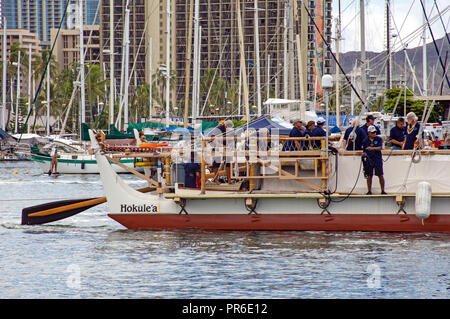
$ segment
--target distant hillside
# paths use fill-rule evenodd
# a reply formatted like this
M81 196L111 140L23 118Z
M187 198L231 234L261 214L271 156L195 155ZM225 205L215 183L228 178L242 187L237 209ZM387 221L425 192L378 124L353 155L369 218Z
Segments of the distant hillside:
M432 78L433 67L435 69L434 90L435 94L439 94L439 86L441 82L443 73L433 42L427 43L427 58L428 82L429 94L431 94ZM386 55L386 51L380 53L367 51L366 55L369 62L370 75L382 75L384 78ZM406 50L409 58L413 67L415 67L415 74L422 88L422 46L411 48ZM340 55L341 64L346 73L350 73L357 60L359 64L360 55L360 51L350 51ZM392 54L392 78L404 74L404 51L402 50ZM450 81L450 46L445 36L435 41L440 51L442 60L445 64L445 59L446 53L448 54L447 61L447 74ZM408 86L412 87L412 76L409 68L407 68L408 80ZM450 91L444 78L443 94L450 94Z

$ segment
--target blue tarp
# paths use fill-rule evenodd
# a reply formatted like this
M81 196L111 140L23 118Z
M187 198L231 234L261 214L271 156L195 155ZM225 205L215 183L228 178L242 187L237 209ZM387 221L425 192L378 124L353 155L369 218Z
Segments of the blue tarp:
M349 126L349 125L348 121L353 118L357 117L358 116L344 115L340 115L340 123L341 127L345 127ZM332 127L336 126L336 115L329 114L329 126ZM318 113L319 118L321 116L326 119L326 115L321 113L321 114Z
M254 120L247 125L244 125L237 130L242 129L245 131L248 127L249 129L258 130L264 128L268 129L271 133L274 129L278 129L278 134L281 135L289 135L291 129L283 126L271 120L265 116L263 116Z

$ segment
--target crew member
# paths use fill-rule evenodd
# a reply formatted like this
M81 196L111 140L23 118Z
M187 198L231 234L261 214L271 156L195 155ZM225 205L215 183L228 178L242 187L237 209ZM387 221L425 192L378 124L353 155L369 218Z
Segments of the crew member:
M234 125L233 121L227 119L224 123L219 125L210 132L210 137L221 137L223 140L223 156L215 157L213 161L213 166L212 164L211 170L215 175L213 182L218 183L219 174L218 173L222 162L225 162L227 180L230 185L232 183L231 176L231 172L230 163L226 163L227 162L226 151L226 143L227 145L226 134L227 130L231 130ZM219 145L215 144L214 152L217 152Z
M389 138L391 143L392 143L392 150L402 150L405 143L405 121L403 118L399 118L396 122L396 125L390 130L390 134Z
M184 186L188 188L199 188L200 185L199 185L198 181L200 177L200 165L194 161L194 156L195 155L191 154L191 161L187 163L184 164L185 176Z
M404 146L404 150L412 150L414 149L418 134L420 129L420 125L417 121L417 116L412 112L411 112L407 114L407 120L408 124L406 130L406 138Z
M315 122L313 121L309 121L306 126L306 129L303 134L304 137L312 137L314 136L312 132L314 130L315 126ZM313 145L315 145L314 142L309 141L305 141L304 145L303 146L303 150L307 150L312 148Z
M312 131L312 136L317 137L324 137L326 136L326 132L323 127L324 127L325 121L326 120L321 117L317 120L317 125ZM314 142L316 148L321 149L321 140L317 140Z
M364 173L367 178L367 186L368 190L367 195L371 195L372 180L374 173L379 179L381 190L381 194L385 194L385 181L384 179L382 153L381 153L383 146L383 141L381 137L377 136L377 131L375 126L371 125L368 129L368 137L364 140L363 145L363 155L362 159L364 164Z
M288 140L283 146L282 152L289 151L298 151L302 149L300 141L296 140ZM293 124L293 127L290 132L289 135L290 138L294 138L302 137L304 136L302 132L302 123L300 120L296 120Z
M375 126L374 121L375 123L375 118L373 115L369 114L366 118L366 123L361 127L366 135L367 137L368 135L368 129L370 126L374 126L376 129L376 134L378 135L382 134L381 133L379 128Z
M350 127L346 129L343 140L343 148L348 151L358 150L362 150L362 144L364 140L367 136L363 129L359 126L359 122L358 118L354 118L351 123Z

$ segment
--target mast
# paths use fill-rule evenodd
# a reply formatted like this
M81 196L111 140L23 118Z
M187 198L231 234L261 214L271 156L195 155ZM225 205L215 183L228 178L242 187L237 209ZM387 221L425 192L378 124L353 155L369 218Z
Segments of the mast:
M83 25L83 1L79 0L79 21L80 41L80 45L79 43L80 51L80 73L81 89L80 87L81 93L81 123L86 123L85 114L85 83L84 60L84 48ZM81 130L80 133L81 135Z
M170 92L170 49L171 45L170 41L170 27L171 11L170 13L171 7L171 0L166 0L167 6L167 19L166 23L167 29L166 55L166 127L169 127L169 122Z
M109 19L110 41L110 80L109 113L109 123L110 125L114 124L114 118L115 90L115 86L114 82L115 74L115 67L114 44L114 0L109 0L109 4L110 6L109 11L109 15L110 21Z
M199 35L199 0L195 0L194 15L194 42L193 75L192 99L192 124L195 125L197 118L197 110L199 107L199 103L198 98L199 98L197 90L198 90L198 63L199 65L198 57Z
M285 6L283 24L284 29L283 32L283 95L284 99L288 99L288 47L287 43L288 31L288 13L289 3L285 1Z
M366 61L365 38L365 13L364 0L360 0L360 38L361 60L361 93L360 91L361 99L365 105L367 92L366 73Z
M257 0L254 0L254 8L255 30L255 46L256 64L256 68L257 102L257 113L258 117L261 116L261 84L260 63L259 41L259 21L258 4Z
M300 42L300 31L298 9L297 4L297 0L294 0L294 12L296 27L296 40L298 59L299 85L300 83L300 111L301 119L306 119L306 113L305 100L306 96L305 69L304 61L305 61L304 53L306 52L305 45L305 41ZM301 27L302 38L304 38L305 32L307 32L303 25L303 23L306 19L307 22L307 17L304 11L304 7L302 5L301 10L302 14L302 29ZM301 44L303 44L303 49L301 45Z
M5 132L7 128L6 117L6 96L7 92L6 92L7 70L7 55L6 51L7 37L7 21L6 17L3 17L3 33L2 54L3 59L2 80L2 105L1 120L2 118L1 124L1 128L5 130Z
M267 59L267 85L266 100L270 98L270 54L268 54Z
M193 9L193 0L190 0L189 5L188 31L187 47L186 62L185 93L184 116L184 128L187 128L188 124L188 118L189 100L190 78L191 69L192 43L192 31Z
M390 35L390 0L386 0L386 38L387 36L386 43L386 52L387 56L386 67L386 90L391 89L392 85L391 78L391 57L390 40L391 36Z
M49 125L50 119L50 105L51 107L50 100L50 71L51 59L50 61L47 65L47 88L47 112L46 131L48 137L50 134L50 123ZM80 133L81 135L81 131L80 129ZM50 55L50 52L49 53Z
M16 102L15 121L15 132L17 135L18 131L18 120L19 114L20 94L20 89L21 83L20 70L21 56L21 52L19 49L18 53L17 70L17 79L16 98Z
M28 72L28 105L27 114L29 114L31 109L32 93L31 87L32 81L32 70L31 66L32 56L32 47L30 42L28 50L29 52ZM30 125L27 125L27 133L30 133Z
M240 56L240 64L242 69L243 91L244 105L246 116L245 118L248 124L250 121L249 100L248 89L246 67L245 63L244 44L244 40L242 27L242 23L240 5L240 0L236 0L236 7L238 23L239 40Z
M336 127L340 127L341 123L340 122L340 70L337 64L336 65L336 77L335 81L336 85ZM336 38L335 42L336 48L336 59L339 64L340 58L340 50L341 28L341 4L340 0L338 2L338 16L336 26Z
M130 13L129 4L127 0L127 4L125 12L125 48L124 81L124 96L123 100L124 106L124 124L123 128L125 132L128 128L129 120L128 98L129 90L129 43L130 45L129 36L129 31Z
M421 3L423 3L423 12L424 10L423 19L423 24L424 26L422 38L423 42L423 48L422 46L423 56L423 79L422 77L423 85L423 93L422 91L423 96L427 96L428 94L427 89L428 91L427 82L427 54L426 45L427 29L426 10L426 2L425 0Z
M153 109L152 102L152 37L150 37L149 42L149 72L150 70L149 75L149 118L152 119L152 107Z

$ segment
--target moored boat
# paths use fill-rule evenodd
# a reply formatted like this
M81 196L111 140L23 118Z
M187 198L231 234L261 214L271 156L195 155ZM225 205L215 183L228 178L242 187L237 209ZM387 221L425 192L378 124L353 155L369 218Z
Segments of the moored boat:
M130 229L165 229L188 228L234 230L305 230L435 232L450 232L450 185L445 184L449 180L440 169L450 153L443 151L421 153L421 160L412 162L410 151L385 152L385 170L391 175L386 181L387 195L367 195L363 193L364 179L361 175L360 155L356 152L327 154L325 149L315 151L280 152L276 160L272 159L271 164L259 158L253 163L247 159L237 166L232 166L231 170L237 172L244 168L244 172L234 174L233 179L249 181L249 189L230 190L206 188L206 157L202 151L201 170L201 186L197 189L182 188L176 181L170 181L172 186L151 180L158 189L154 193L143 194L130 187L115 173L106 157L97 149L96 156L109 208L108 216ZM424 181L433 191L423 192L418 185ZM310 168L296 164L309 162L313 163ZM430 173L435 169L440 171L439 177ZM410 181L408 175L412 172ZM337 187L333 192L328 191Z

